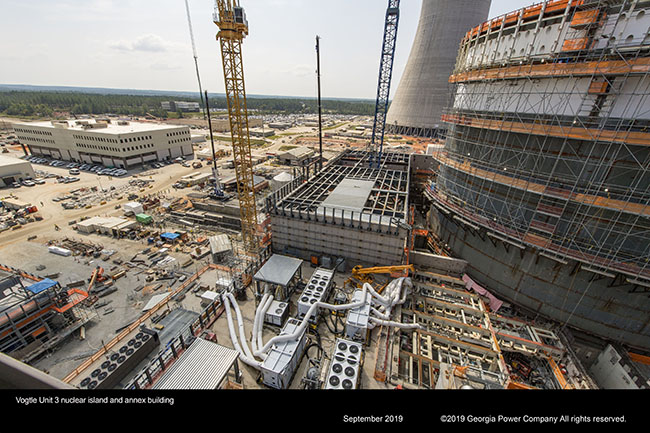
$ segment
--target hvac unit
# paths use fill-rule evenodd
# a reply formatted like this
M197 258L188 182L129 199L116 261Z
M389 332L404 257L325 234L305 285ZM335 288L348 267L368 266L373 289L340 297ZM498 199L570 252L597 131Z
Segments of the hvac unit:
M267 357L262 364L262 371L263 383L271 388L280 389L287 389L300 361L306 345L306 335L304 329L301 334L295 339L288 341L273 344L267 353ZM285 335L292 334L299 328L300 324L298 320L291 318L287 322L279 335Z
M326 301L333 285L333 279L334 271L322 268L319 268L315 270L298 299L298 313L300 317L305 316L313 304L320 301Z
M365 303L359 307L349 310L346 321L345 332L346 337L351 340L365 342L367 338L371 304L371 298L368 294L366 297ZM363 291L359 290L355 291L351 302L354 303L361 301L363 297Z
M82 389L112 389L125 377L150 353L159 345L159 338L156 332L142 327L139 332L125 344L112 354L97 368L92 371L90 375L82 380L78 386Z
M363 346L359 343L344 339L338 338L335 343L332 354L328 373L324 387L326 389L358 389L361 375L361 367L363 351Z
M275 300L271 302L270 306L266 312L264 321L269 324L281 327L284 323L288 315L289 311L289 306L287 302L282 302Z

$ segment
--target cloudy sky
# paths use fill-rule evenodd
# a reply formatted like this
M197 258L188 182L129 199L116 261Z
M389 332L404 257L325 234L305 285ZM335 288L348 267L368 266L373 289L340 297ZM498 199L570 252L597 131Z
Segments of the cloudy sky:
M2 0L2 66L0 70L0 84L22 84L190 91L198 89L184 0ZM244 43L244 61L247 92L251 94L299 96L316 96L315 61L315 35L321 36L321 54L322 88L324 96L375 99L386 0L241 0L248 17L250 32ZM212 22L213 0L188 0L193 27L203 88L215 92L224 92L220 52L215 36L219 28ZM396 89L407 60L418 22L421 0L402 0L392 91ZM534 0L493 0L489 18L538 2Z

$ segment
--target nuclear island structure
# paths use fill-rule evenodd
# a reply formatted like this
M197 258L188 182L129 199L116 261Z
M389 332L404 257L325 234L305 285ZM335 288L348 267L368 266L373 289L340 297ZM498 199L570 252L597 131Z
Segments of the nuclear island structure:
M232 160L220 163L213 143L206 163L184 160L195 140L186 126L177 139L184 151L124 165L124 189L102 187L99 167L63 198L75 219L48 236L46 260L32 270L30 261L0 264L0 387L100 390L284 389L335 390L376 389L646 389L650 387L650 154L650 78L650 2L634 0L547 0L488 19L491 1L422 0L420 21L405 70L386 115L400 14L400 0L387 0L375 118L335 118L324 136L313 119L300 119L256 149L250 138L244 71L249 20L239 0L217 0L213 19L222 57ZM56 140L33 133L38 125L21 122L16 130L27 149L57 148ZM20 228L8 228L3 238L26 249L15 257L38 256L43 231L22 240ZM24 223L38 208L12 197L3 199L2 217L13 211ZM67 120L92 146L107 147L88 137L88 129L111 129L112 121ZM100 197L101 217L81 194L88 190L113 194ZM52 171L64 163L38 151L31 162L47 161ZM140 146L158 148L153 133ZM315 144L319 150L297 147L303 143ZM360 131L373 128L372 141ZM344 140L353 131L360 139ZM219 180L225 169L232 178ZM137 131L153 129L142 123Z

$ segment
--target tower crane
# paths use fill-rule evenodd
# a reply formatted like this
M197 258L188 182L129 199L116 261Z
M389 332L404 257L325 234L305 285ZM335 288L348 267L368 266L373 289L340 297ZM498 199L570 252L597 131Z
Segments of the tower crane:
M220 30L217 35L221 49L227 104L231 134L242 230L242 235L245 249L250 253L257 254L259 247L257 239L257 215L251 154L242 54L242 41L248 33L248 24L244 10L239 4L239 0L216 0L213 20Z
M371 152L370 165L378 168L381 163L384 135L389 98L397 34L399 19L399 8L400 0L389 0L386 14L380 66L375 112L371 144Z
M191 20L188 2L189 1L185 0L185 4L189 29L192 46L195 65L199 89L199 93L201 100L202 105L205 110L205 104L203 98L203 94L200 77L198 65L198 57L194 38ZM204 120L205 118L205 111L204 113Z

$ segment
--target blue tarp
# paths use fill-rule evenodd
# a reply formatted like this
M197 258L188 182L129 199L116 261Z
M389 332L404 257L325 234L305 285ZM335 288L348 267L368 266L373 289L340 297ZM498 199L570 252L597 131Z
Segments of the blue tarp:
M26 289L35 294L37 294L57 285L58 283L55 281L47 278L27 287L26 288Z
M161 233L161 238L169 240L175 240L180 237L180 235L176 233L163 233L162 235Z

